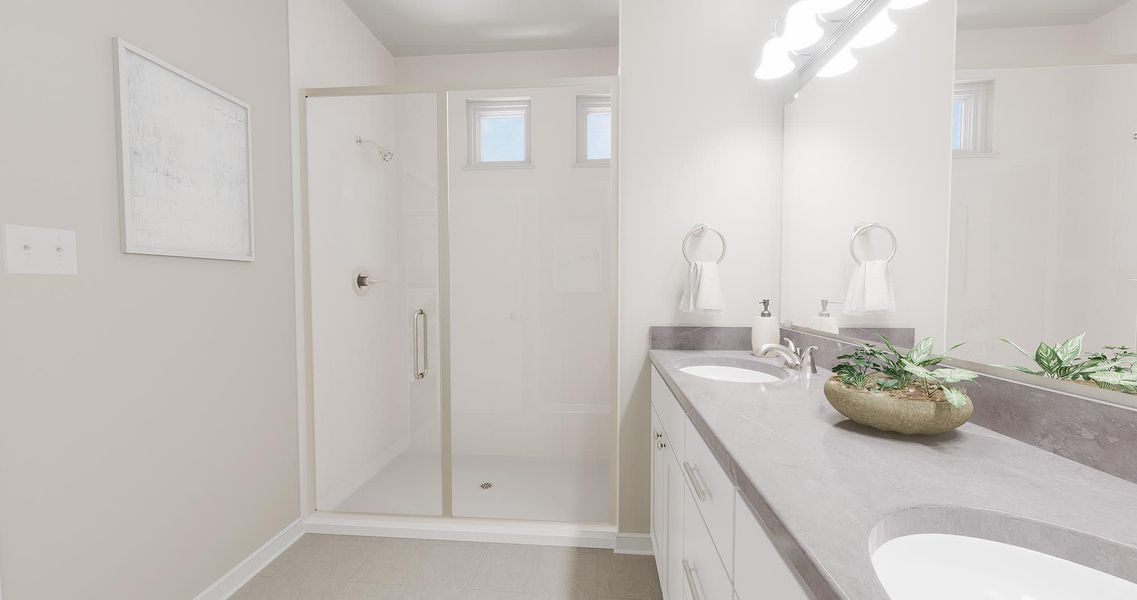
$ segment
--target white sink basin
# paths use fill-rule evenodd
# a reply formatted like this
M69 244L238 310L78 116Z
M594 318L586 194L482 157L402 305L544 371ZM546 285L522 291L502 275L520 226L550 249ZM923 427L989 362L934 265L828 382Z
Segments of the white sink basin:
M872 556L873 569L892 600L1132 600L1137 598L1137 584L1091 568L1056 557L1012 545L966 536L943 534L916 534L896 538L883 543Z
M719 365L695 365L678 369L684 373L711 380L742 383L767 383L780 381L781 378L769 373L753 369Z

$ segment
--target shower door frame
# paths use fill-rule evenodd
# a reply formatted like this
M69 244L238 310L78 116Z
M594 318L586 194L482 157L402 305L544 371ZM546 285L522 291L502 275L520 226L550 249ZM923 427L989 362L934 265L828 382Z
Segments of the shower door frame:
M614 366L610 402L609 503L607 523L574 523L457 517L453 515L453 469L450 364L449 159L449 93L491 90L592 86L609 88L612 95L611 221L609 227L613 236L612 329L618 332L619 272L619 97L618 76L599 76L519 81L304 88L298 91L299 206L294 218L301 246L296 272L303 289L303 306L297 306L297 320L302 336L299 382L299 471L301 516L308 532L493 541L510 541L557 545L572 545L608 548L615 547L618 509L619 419L619 368ZM435 93L437 114L439 271L438 314L442 481L442 514L437 516L329 511L316 509L313 357L307 127L308 98L391 96ZM612 340L612 357L618 357L619 333Z

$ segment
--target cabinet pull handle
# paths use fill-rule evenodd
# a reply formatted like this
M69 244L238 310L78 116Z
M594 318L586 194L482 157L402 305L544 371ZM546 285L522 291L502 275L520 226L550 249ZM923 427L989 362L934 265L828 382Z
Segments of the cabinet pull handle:
M700 591L697 581L697 577L695 568L691 566L687 559L683 559L682 563L685 576L692 600L703 600L704 596Z
M699 501L704 502L710 499L711 495L709 489L705 485L698 471L698 468L692 465L688 461L684 461L683 467L691 486Z
M419 309L414 315L412 327L413 331L412 335L413 341L413 366L415 379L424 379L427 371L427 363L428 349L427 345L428 331L427 315L423 309Z

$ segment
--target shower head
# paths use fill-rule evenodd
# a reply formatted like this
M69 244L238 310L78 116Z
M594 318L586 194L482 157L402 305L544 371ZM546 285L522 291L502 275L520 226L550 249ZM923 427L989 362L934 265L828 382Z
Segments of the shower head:
M355 139L355 143L359 145L369 145L375 148L378 153L380 158L385 162L389 162L393 160L394 156L394 152L391 150L369 139L357 136Z

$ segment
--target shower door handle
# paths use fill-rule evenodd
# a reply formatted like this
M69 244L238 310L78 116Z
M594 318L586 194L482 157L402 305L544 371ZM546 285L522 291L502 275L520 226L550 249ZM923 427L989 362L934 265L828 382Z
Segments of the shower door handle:
M413 366L415 379L421 379L425 378L427 370L428 342L428 329L427 316L424 310L420 308L414 315L412 327L413 331Z

